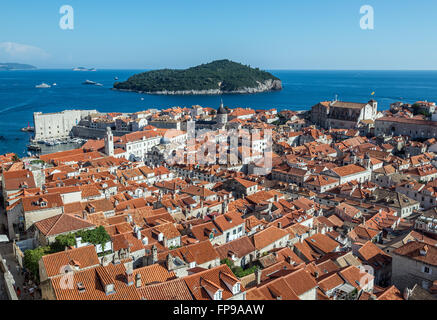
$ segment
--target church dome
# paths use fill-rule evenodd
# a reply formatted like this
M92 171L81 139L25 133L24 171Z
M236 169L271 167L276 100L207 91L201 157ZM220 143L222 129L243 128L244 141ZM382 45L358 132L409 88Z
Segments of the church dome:
M162 137L160 141L160 144L169 144L170 142L169 138L166 137Z

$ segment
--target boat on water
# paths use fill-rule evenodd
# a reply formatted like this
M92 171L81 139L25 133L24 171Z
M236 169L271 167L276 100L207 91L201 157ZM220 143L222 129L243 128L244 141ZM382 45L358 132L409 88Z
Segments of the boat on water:
M70 140L71 143L78 144L86 142L86 139L76 138L74 138Z
M35 88L51 88L51 86L43 82L43 83L40 84L35 86Z
M53 83L52 86L57 86L57 83Z
M97 83L96 82L89 80L84 81L82 84L85 85L96 85Z
M114 77L114 80L119 80L119 78L118 77Z
M87 68L81 67L77 67L72 69L74 70L72 71L93 71L91 72L97 71L96 68Z
M54 146L55 145L54 141L50 141L52 140L48 141L45 141L45 144L48 146Z
M33 151L41 151L41 147L37 145L33 144L29 144L27 147L28 150Z
M99 86L103 86L103 84L93 81L89 80L84 81L82 84L85 85L92 85Z
M20 131L25 132L34 132L35 130L35 129L32 125L31 127L29 122L28 125L29 126L20 129Z

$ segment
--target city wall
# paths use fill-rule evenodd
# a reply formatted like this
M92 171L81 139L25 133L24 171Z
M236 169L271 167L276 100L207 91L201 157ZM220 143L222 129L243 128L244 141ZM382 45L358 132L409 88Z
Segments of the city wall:
M0 269L1 277L0 281L3 281L4 287L6 291L7 297L8 295L9 300L18 300L14 287L15 282L12 275L8 269L7 264L5 258L4 260L1 254L0 255Z
M73 136L76 137L82 138L97 139L101 139L105 137L106 135L106 129L102 129L92 128L81 126L74 126L72 130ZM112 132L114 136L122 136L129 133L133 133L130 131L113 130Z

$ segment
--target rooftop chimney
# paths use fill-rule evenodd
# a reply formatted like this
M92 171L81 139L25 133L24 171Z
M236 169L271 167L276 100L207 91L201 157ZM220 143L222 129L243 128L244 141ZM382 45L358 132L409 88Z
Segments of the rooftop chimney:
M154 264L158 262L158 259L157 248L155 244L152 247L152 264Z
M168 271L170 271L175 269L175 265L174 264L172 255L169 253L167 256L167 267Z
M126 278L127 285L130 286L134 284L133 277L133 275L132 270L126 270L125 274Z
M142 240L143 245L148 245L148 237L144 237Z
M135 276L135 284L136 288L140 288L142 285L141 274L139 273L138 272Z
M256 284L256 285L260 285L261 281L261 273L262 273L260 268L258 268L255 270Z

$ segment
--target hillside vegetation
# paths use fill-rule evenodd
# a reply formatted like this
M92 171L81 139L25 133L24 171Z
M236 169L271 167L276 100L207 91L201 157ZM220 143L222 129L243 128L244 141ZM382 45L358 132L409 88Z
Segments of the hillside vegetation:
M156 70L134 75L124 82L117 82L113 85L115 89L138 91L150 93L165 91L183 91L194 90L198 91L205 90L219 90L225 92L231 92L247 88L254 88L258 87L260 82L263 83L268 80L275 80L280 81L277 77L267 72L227 60L220 60L183 70L168 69Z

